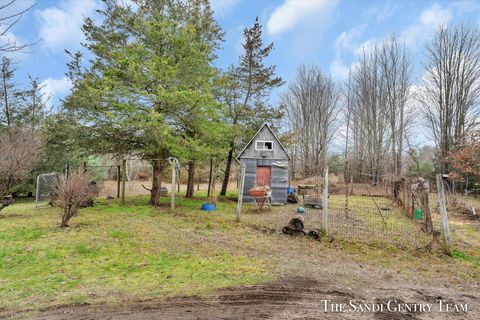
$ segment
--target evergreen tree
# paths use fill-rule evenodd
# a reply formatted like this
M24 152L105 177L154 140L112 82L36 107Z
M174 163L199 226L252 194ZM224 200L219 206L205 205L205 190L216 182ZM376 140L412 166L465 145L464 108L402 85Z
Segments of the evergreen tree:
M243 53L240 57L238 65L232 65L225 74L223 89L220 94L220 99L225 106L224 115L224 120L231 128L227 137L229 147L224 178L220 195L226 195L228 184L230 178L232 161L236 150L245 143L264 122L275 123L283 116L281 111L271 107L267 102L272 89L281 86L284 82L281 77L276 76L276 65L266 66L264 61L271 53L273 49L273 43L264 46L262 38L262 26L259 22L257 17L254 24L251 28L244 28L244 34Z
M133 155L152 160L153 174L150 203L157 206L159 199L160 177L166 166L165 158L172 156L195 161L200 148L206 143L209 133L218 122L215 118L217 105L210 91L216 71L211 65L223 34L213 19L208 0L185 2L180 0L136 1L137 7L134 11L130 6L119 6L115 0L106 0L104 9L98 11L105 19L98 25L91 19L87 18L83 27L87 41L86 46L94 57L89 68L83 68L80 54L72 55L69 74L73 84L73 93L65 100L65 108L82 123L78 128L81 135L84 148L93 153L113 154L119 157Z
M33 131L40 129L46 116L48 111L46 107L46 100L45 94L41 92L45 85L43 85L39 82L38 78L34 78L29 74L29 88L24 91L22 95L23 105L21 116L22 120L26 127L31 129Z

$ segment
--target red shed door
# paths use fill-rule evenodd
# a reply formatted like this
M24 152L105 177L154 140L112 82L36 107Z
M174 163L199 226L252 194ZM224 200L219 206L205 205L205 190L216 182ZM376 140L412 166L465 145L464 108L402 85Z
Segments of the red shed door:
M256 182L257 186L271 186L271 167L262 166L258 166L256 169Z

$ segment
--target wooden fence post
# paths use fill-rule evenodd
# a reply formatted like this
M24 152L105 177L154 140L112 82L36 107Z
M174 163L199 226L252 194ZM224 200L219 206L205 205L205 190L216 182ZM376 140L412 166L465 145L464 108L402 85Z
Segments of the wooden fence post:
M324 176L324 186L322 200L322 230L324 234L324 235L328 235L328 177L329 173L328 166L325 167Z
M120 198L120 183L122 180L122 170L120 166L117 166L117 198Z
M173 158L171 161L172 167L172 182L171 201L171 210L175 210L175 201L176 183L176 159Z
M450 234L448 222L448 215L446 207L443 180L442 174L437 174L436 179L438 195L438 199L441 218L441 223L443 242L444 249L445 253L449 255L451 254L450 239Z
M344 211L345 217L348 218L349 214L349 187L350 189L349 182L349 178L351 177L347 176L350 174L348 168L348 161L346 164L347 175L344 176L344 181L346 186L345 191Z
M427 232L428 230L433 233L434 231L433 223L431 214L429 198L430 188L429 182L430 181L426 180L424 186L424 204L425 208L426 224L426 228Z
M241 172L240 183L238 193L238 199L236 213L236 221L238 222L240 221L241 207L242 209L243 193L244 186L246 167L244 163L241 167Z
M125 203L125 192L126 174L126 159L123 159L122 162L122 176L121 193L121 204L124 205Z

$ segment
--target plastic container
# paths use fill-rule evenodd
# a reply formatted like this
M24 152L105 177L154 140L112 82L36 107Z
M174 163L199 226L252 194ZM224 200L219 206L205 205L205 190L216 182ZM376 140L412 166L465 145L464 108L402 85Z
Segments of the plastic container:
M206 211L215 211L216 209L216 205L213 203L204 203L206 202L202 203L201 210Z
M416 210L415 208L415 218L418 220L422 220L423 218L423 213L422 209L417 208Z
M288 188L287 186L287 194L290 194L295 192L295 189L294 188L289 186Z

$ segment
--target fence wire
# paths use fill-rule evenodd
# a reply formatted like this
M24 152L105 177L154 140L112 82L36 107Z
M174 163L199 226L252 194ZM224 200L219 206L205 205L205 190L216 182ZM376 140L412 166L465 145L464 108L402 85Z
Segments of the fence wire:
M436 194L436 185L425 180L408 178L388 179L383 179L374 184L367 179L351 179L342 173L329 175L328 182L328 235L340 241L385 244L405 248L424 249L429 250L438 248L441 235L440 218L438 208L438 198ZM264 232L278 232L287 224L289 220L298 215L297 208L304 207L303 218L306 232L313 229L322 230L322 222L325 210L321 209L323 204L322 196L324 188L324 177L313 177L290 183L296 190L299 202L280 207L264 208L259 212L254 204L245 204L242 213L242 221ZM316 205L320 199L320 208Z
M429 234L422 229L421 220L425 219L425 213L422 209L422 214L412 215L412 209L408 205L411 194L406 188L409 182L405 181L395 182L397 189L394 191L394 183L387 180L375 185L360 182L346 183L338 177L329 178L328 230L331 235L352 242L360 241L368 243L380 242L405 247L421 247L427 245L430 240Z

